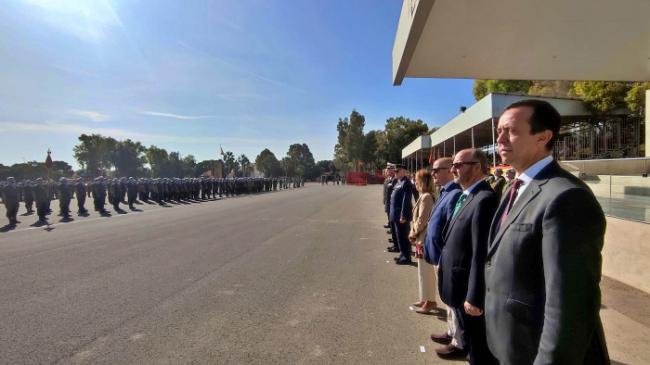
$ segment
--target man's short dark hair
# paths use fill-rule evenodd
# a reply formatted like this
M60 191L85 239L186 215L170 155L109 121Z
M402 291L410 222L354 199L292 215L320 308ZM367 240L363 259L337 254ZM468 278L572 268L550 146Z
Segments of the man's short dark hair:
M528 99L515 102L506 107L505 110L521 107L529 107L534 109L529 121L531 129L531 134L539 133L545 130L549 130L552 132L552 136L546 145L547 150L552 150L555 143L559 135L561 121L561 117L558 111L549 103L545 101L536 99Z

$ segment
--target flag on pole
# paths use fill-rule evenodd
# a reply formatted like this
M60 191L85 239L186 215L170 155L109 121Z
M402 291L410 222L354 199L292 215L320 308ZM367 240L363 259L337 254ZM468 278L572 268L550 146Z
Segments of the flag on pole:
M49 148L47 151L47 156L45 162L45 166L48 170L52 169L53 165L53 162L51 156L51 151Z
M222 147L221 146L220 144L220 154L225 157L225 154Z

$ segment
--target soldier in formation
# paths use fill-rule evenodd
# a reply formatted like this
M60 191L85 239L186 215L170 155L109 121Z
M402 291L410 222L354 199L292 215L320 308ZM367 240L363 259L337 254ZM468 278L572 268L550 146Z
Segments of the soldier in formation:
M15 225L20 202L23 201L28 214L33 213L33 205L36 204L36 211L40 223L47 223L47 216L51 213L50 204L54 198L59 200L59 215L66 220L71 219L70 206L73 197L77 200L78 215L88 215L88 211L85 207L86 198L92 198L94 210L103 216L111 216L105 207L107 201L117 213L126 213L119 204L127 204L132 211L136 210L135 205L143 202L151 204L154 202L161 205L170 203L202 201L219 198L261 193L303 187L305 180L295 177L284 177L262 178L258 177L214 178L209 177L195 178L105 178L101 176L87 183L81 178L70 180L62 176L57 183L48 179L25 180L18 184L12 177L0 183L0 192L10 225Z
M17 219L17 215L19 207L20 195L20 190L13 177L9 177L5 182L0 185L0 195L5 206L6 212L6 216L9 221L9 226L14 226L19 223Z

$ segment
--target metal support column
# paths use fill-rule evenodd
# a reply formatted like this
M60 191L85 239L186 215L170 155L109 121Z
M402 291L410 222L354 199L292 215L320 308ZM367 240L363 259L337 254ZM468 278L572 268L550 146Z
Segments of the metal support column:
M471 131L471 147L474 148L475 148L474 133L474 129L472 126Z
M650 158L650 101L650 90L646 90L645 97L646 95L645 102L645 144L645 156ZM639 133L636 134L639 135Z
M492 139L492 143L493 161L493 166L496 170L496 155L497 151L495 137L495 130L494 121L495 117L491 118Z

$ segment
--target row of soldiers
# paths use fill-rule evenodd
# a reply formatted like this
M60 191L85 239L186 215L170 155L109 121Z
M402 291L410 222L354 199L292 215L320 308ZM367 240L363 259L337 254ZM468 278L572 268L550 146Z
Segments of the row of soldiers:
M70 219L70 202L75 195L79 215L88 215L88 211L85 207L86 198L92 198L95 211L103 215L110 215L105 206L107 201L117 213L124 213L119 204L127 204L130 210L137 210L134 205L143 202L163 205L168 202L195 201L281 190L305 186L301 178L280 177L274 178L248 177L236 178L213 178L209 177L195 178L105 178L100 176L91 181L87 182L80 178L74 179L60 178L59 182L42 178L17 182L11 176L4 182L0 182L0 195L5 206L9 225L20 223L17 219L20 201L24 202L27 214L34 214L34 205L40 222L45 223L48 215L53 211L50 207L52 199L58 199L60 216L66 219Z

